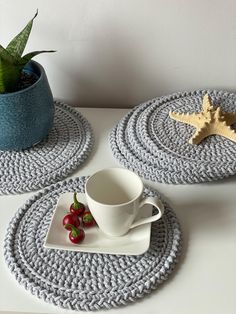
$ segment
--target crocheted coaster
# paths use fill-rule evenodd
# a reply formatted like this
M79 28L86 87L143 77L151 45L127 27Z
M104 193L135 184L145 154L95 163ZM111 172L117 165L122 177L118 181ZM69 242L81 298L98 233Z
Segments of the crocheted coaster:
M87 120L77 111L65 104L55 101L55 108L54 126L47 138L38 144L28 149L20 151L0 151L0 194L20 193L30 191L44 187L61 180L67 176L81 164L88 156L91 150L93 142L92 130Z
M236 111L236 94L220 91L198 90L200 91L177 93L167 96L151 100L136 107L124 117L112 131L110 135L110 144L114 157L118 159L121 164L149 180L167 183L181 184L186 183L197 183L219 179L236 174L236 143L218 135L208 137L198 145L189 144L188 141L195 129L189 125L175 121L169 117L169 111L175 111L180 113L201 111L202 99L207 92L211 97L214 105L219 106L225 111L231 112Z
M80 177L55 184L38 193L26 202L18 211L9 226L5 240L4 253L6 263L18 282L33 294L45 301L64 308L78 310L96 310L121 306L141 298L155 289L169 276L175 266L181 247L181 230L175 212L165 203L165 213L160 220L152 224L151 241L149 250L142 255L134 256L82 253L68 251L45 249L43 245L56 202L60 194L69 191L84 192L85 177ZM158 193L146 189L144 194L153 196Z

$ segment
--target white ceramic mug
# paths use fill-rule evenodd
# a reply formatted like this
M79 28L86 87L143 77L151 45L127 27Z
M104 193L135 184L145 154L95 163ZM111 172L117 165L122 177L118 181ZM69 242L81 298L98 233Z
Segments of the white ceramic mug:
M108 235L113 236L121 236L127 233L130 229L145 223L149 223L160 219L164 212L164 206L158 197L149 197L143 198L143 184L141 179L134 173L126 169L120 168L108 168L99 171L88 178L85 187L85 193L88 206L98 225L101 230ZM135 221L140 209L142 208L144 204L150 204L157 208L158 212L156 215Z

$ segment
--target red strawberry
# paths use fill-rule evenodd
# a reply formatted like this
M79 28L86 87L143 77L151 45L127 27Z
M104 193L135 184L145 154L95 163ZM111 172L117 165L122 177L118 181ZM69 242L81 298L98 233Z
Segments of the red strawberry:
M83 225L86 227L90 227L95 225L96 223L96 222L92 215L90 211L86 211L83 215L82 217Z
M83 241L85 237L85 235L84 230L79 228L76 228L72 225L69 224L65 225L65 227L67 230L70 230L69 237L70 241L75 244L77 244Z
M63 222L62 222L64 226L67 225L72 225L77 228L80 226L80 222L78 216L74 214L70 213L68 214L63 218ZM69 226L68 228L70 229L67 229L67 227L64 227L68 230L71 230Z
M85 211L85 207L83 203L79 202L78 203L77 197L77 193L75 192L73 197L74 201L71 205L70 208L70 212L77 215L81 216L84 212Z

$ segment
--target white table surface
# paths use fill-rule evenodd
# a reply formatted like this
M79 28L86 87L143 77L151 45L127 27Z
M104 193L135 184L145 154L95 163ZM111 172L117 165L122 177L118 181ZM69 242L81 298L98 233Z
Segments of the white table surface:
M236 314L236 197L236 176L231 178L212 183L189 185L169 185L144 181L158 190L172 206L175 210L182 226L184 238L183 252L179 263L174 272L166 282L150 295L146 296L140 301L122 308L109 310L109 313L139 314L143 313L168 314L220 314L224 313L231 314ZM0 196L0 211L1 215L0 232L0 313L9 313L14 311L18 313L73 313L75 312L60 309L43 301L32 295L19 285L9 271L3 259L3 241L8 224L16 211L34 192L18 195ZM71 176L89 175L102 168L113 166L119 166L118 162L113 158L107 139L110 130L128 110L124 109L107 109L79 108L78 110L86 117L93 126L96 142L92 153L86 162Z

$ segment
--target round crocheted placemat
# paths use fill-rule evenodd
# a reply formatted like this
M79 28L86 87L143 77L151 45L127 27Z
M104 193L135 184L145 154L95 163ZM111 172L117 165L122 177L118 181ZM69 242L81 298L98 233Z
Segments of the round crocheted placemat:
M211 97L214 105L219 106L226 112L236 112L236 94L221 91L209 90L198 90L200 91L177 93L163 97L154 99L137 106L124 117L114 128L111 133L109 138L112 151L114 156L123 165L148 180L166 183L180 184L197 183L216 180L236 174L236 143L218 135L214 136L210 136L204 140L198 145L189 144L188 141L194 132L195 128L187 124L175 121L169 117L169 111L175 111L181 113L192 112L200 112L202 109L202 101L203 97L207 92Z
M80 113L69 106L55 100L55 110L54 125L47 138L38 144L28 149L20 151L0 151L0 194L13 194L31 191L42 188L63 179L76 169L88 156L92 148L93 142L93 137L92 130L88 122Z
M155 289L169 276L175 266L181 247L181 232L179 223L173 210L166 204L164 216L152 225L150 248L146 253L136 256L82 253L69 251L45 249L43 245L56 202L61 193L72 191L84 192L85 176L57 183L39 192L25 203L18 211L10 223L5 240L4 251L5 260L10 270L14 275L17 281L33 294L45 301L64 308L76 310L96 310L121 306L141 298ZM145 188L145 194L153 196L158 193Z

